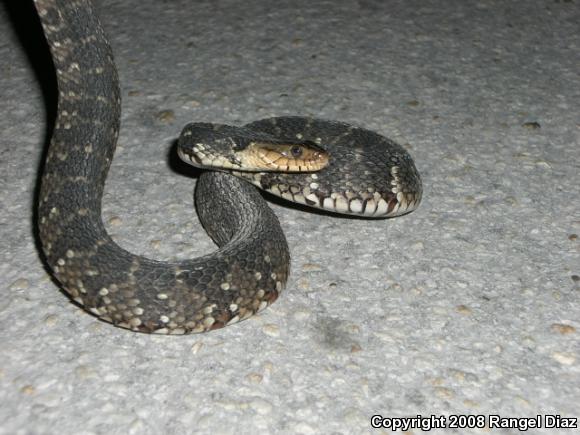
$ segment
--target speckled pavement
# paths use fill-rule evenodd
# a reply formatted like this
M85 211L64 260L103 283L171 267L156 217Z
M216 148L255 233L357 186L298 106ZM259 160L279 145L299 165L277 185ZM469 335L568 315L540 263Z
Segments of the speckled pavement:
M306 212L278 201L272 205L287 235L292 255L292 271L287 289L273 306L248 321L205 335L171 337L136 334L101 323L71 303L50 278L42 264L34 234L34 194L55 93L50 64L30 1L4 2L0 8L0 227L2 231L0 278L0 434L324 434L402 433L390 427L371 428L371 416L381 414L385 426L401 421L392 418L434 415L447 426L428 433L517 434L517 430L490 427L490 415L518 418L545 416L580 418L580 3L576 0L508 2L499 0L407 1L360 0L272 2L264 0L186 1L101 0L96 3L114 49L123 88L123 129L104 198L104 221L117 242L131 251L161 260L197 256L215 249L192 211L193 174L175 158L173 145L183 125L193 120L240 124L274 115L299 114L345 121L373 129L407 146L424 178L424 200L417 212L391 220L359 220ZM450 428L454 415L484 416L486 429ZM576 434L579 430L541 427L525 433ZM479 419L460 420L477 426Z

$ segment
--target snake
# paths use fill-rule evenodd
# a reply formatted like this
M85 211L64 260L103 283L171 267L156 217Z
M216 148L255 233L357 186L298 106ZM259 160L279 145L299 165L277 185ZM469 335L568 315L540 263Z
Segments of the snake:
M219 248L215 252L196 258L177 261L159 261L134 254L119 246L108 233L102 219L102 198L107 175L114 155L120 127L121 105L120 85L111 47L90 0L34 0L56 73L58 92L57 113L41 176L37 212L37 227L44 262L60 286L76 304L103 321L136 332L178 335L210 331L247 319L273 303L285 287L290 271L290 256L287 241L276 216L255 186L289 201L330 212L373 218L393 217L411 212L419 205L422 195L421 178L407 150L386 137L365 129L340 122L300 116L286 116L264 119L242 126L196 122L186 125L178 137L177 154L185 162L204 169L196 182L195 205L202 226Z

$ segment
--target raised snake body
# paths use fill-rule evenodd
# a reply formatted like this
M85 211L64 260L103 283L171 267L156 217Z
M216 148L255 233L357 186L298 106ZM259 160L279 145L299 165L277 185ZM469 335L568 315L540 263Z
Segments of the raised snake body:
M40 240L47 263L62 286L76 302L103 320L131 330L167 334L181 334L211 330L248 318L274 301L285 285L289 270L289 254L285 238L277 219L255 188L245 181L223 172L203 172L198 181L196 191L196 207L203 225L220 249L213 254L182 262L159 262L131 254L117 245L108 235L101 220L101 202L105 181L116 146L120 119L120 92L112 52L89 0L34 0L50 48L57 74L59 93L58 115L42 176L38 210ZM403 148L377 134L339 123L295 117L259 121L247 127L288 140L305 139L330 148L331 165L317 173L289 174L270 172L234 172L239 176L282 197L313 206L340 212L378 217L401 214L414 210L421 198L421 183L413 162ZM186 140L187 126L180 140L180 146L194 148L198 142Z

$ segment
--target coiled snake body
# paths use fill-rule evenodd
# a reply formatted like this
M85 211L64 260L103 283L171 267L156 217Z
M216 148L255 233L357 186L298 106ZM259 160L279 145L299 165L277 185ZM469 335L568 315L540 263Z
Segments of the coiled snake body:
M327 165L317 172L287 173L254 170L244 173L238 157L226 156L220 165L239 177L220 171L203 171L196 186L196 208L204 227L220 248L217 252L200 258L177 262L161 262L134 255L119 247L108 235L101 220L101 202L105 181L116 146L120 120L120 92L112 52L89 0L34 0L50 48L57 73L59 92L58 115L42 176L38 210L40 240L47 263L62 286L76 302L101 319L131 330L165 334L181 334L211 330L248 318L274 301L287 282L290 258L285 238L276 217L250 182L283 198L337 212L382 217L406 213L417 207L421 198L420 178L410 157L402 147L377 134L341 123L297 117L275 118L259 121L238 130L233 127L193 124L185 127L179 140L179 154L186 161L204 167L212 160L210 145L199 132L205 128L222 135L221 144L230 144L233 152L265 142L286 142L295 155L295 144L313 149L311 156L320 157L316 144L329 153ZM292 159L285 152L257 150L259 155L290 168ZM302 156L301 165L309 163Z

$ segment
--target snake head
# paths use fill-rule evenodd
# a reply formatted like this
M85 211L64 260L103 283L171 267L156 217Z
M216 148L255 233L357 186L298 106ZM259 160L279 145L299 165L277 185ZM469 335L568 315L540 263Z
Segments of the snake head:
M178 154L181 159L194 166L206 169L220 169L253 172L310 172L317 171L327 166L329 162L329 154L323 149L311 141L301 140L291 141L278 139L268 134L244 128L220 124L200 123L190 123L183 129L178 142Z

